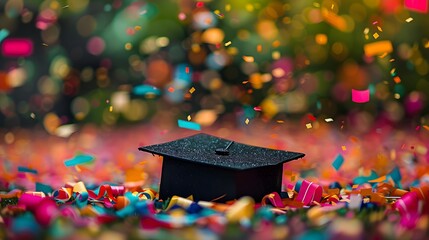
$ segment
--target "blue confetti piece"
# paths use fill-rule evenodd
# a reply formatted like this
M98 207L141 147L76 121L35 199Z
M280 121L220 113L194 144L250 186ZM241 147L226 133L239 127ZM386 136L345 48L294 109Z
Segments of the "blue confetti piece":
M178 126L181 128L189 129L191 130L200 131L201 129L201 128L200 124L193 122L182 120L178 120Z
M38 173L38 171L33 169L21 166L19 166L18 169L19 172L26 172L36 174Z
M344 157L340 154L338 154L335 159L332 163L332 166L338 171L341 167L344 162Z
M65 161L64 163L66 167L74 166L76 165L88 163L93 161L94 159L95 158L89 155L78 155L73 158Z
M402 177L398 167L396 166L389 174L390 177L396 182L397 182L401 181Z
M42 192L46 194L52 193L54 191L52 187L48 185L37 182L36 183L36 191L38 192Z
M6 29L1 29L0 32L0 43L9 35L9 31Z
M142 96L153 95L157 96L161 94L161 91L157 88L153 86L149 85L138 85L133 88L133 92L134 94Z

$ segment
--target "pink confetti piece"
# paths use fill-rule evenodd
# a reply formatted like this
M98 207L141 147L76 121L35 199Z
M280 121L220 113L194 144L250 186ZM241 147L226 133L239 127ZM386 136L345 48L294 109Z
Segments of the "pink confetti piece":
M405 8L410 10L418 12L425 13L428 11L428 1L426 0L405 0L404 3Z
M352 101L356 103L364 103L368 102L370 98L370 94L369 89L365 90L358 90L352 89Z
M1 49L3 56L8 57L27 57L33 54L33 43L30 39L18 38L8 38L10 39L6 39L3 41Z
M297 197L296 200L301 202L305 205L311 205L312 202L315 201L319 202L321 200L323 189L322 191L322 187L312 182L310 182L306 180L303 180Z

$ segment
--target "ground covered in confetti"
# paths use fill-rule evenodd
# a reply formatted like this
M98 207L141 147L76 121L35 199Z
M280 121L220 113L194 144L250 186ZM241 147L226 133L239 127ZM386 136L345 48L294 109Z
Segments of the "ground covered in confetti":
M252 239L427 239L429 222L429 196L428 131L424 128L400 130L385 126L362 133L342 123L315 120L311 129L302 124L277 123L271 124L253 122L244 129L232 129L217 127L202 129L207 133L248 144L277 149L302 152L307 155L302 159L285 164L284 169L282 193L268 193L260 203L247 196L227 203L205 202L193 202L191 196L176 196L170 199L159 200L157 195L162 158L136 150L140 146L169 141L197 133L196 131L164 126L158 128L155 124L111 129L102 129L89 125L83 126L67 138L49 135L43 131L18 130L6 133L0 148L1 164L0 188L1 192L0 238L19 239L30 237L57 239L140 239L144 238L163 239L217 239L221 238Z

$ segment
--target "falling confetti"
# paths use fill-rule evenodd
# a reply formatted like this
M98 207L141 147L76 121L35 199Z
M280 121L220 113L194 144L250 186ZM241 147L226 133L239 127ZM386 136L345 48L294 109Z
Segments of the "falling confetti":
M364 103L368 102L370 98L370 94L369 89L367 90L358 90L352 89L352 101L356 103Z
M181 120L179 118L178 122L178 126L181 128L183 128L197 131L201 131L201 127L200 124L194 122Z

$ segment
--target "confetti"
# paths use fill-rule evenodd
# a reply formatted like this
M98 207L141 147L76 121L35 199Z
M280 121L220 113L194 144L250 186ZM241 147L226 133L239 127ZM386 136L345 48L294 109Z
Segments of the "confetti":
M389 53L393 51L393 47L391 42L387 40L383 41L381 41L370 43L364 45L364 51L366 56L373 56L386 53Z
M189 93L193 94L196 90L194 87L192 87L189 89Z
M24 172L36 174L38 173L38 171L33 169L21 166L19 166L18 169L19 172Z
M146 96L150 95L157 96L161 94L161 91L157 88L153 86L149 85L139 85L135 87L134 87L132 92L137 95L142 96Z
M246 62L254 62L254 57L252 56L243 56L243 60Z
M192 116L188 115L187 120L190 121L191 121L191 117Z
M410 10L422 13L426 13L428 10L428 1L426 0L405 0L404 3L405 8Z
M232 43L233 42L230 41L226 42L224 46L226 46L226 47L231 45Z
M74 158L64 161L65 166L68 167L82 164L86 164L90 163L94 161L94 157L90 155L80 154L78 156L77 154Z
M9 35L9 31L6 29L1 29L0 32L0 43Z
M3 56L8 57L27 57L33 54L33 43L30 39L20 38L7 38L9 39L5 39L2 43L1 49Z
M412 17L411 17L410 17L405 20L408 24L409 23L414 20L413 19Z
M344 157L340 154L338 154L332 163L332 166L338 171L340 169L344 162Z
M312 124L311 123L307 123L306 126L307 129L311 129L312 128Z
M178 122L178 126L181 128L183 128L197 131L201 131L201 127L200 124L193 122L181 120L179 118Z
M325 122L332 122L335 121L331 118L327 118L326 117Z
M365 103L369 101L370 97L370 93L369 89L367 90L358 90L352 89L352 101L356 103Z
M378 39L379 38L379 34L378 33L374 33L373 35L374 39Z
M245 124L248 125L250 121L248 118L247 119L246 117Z

